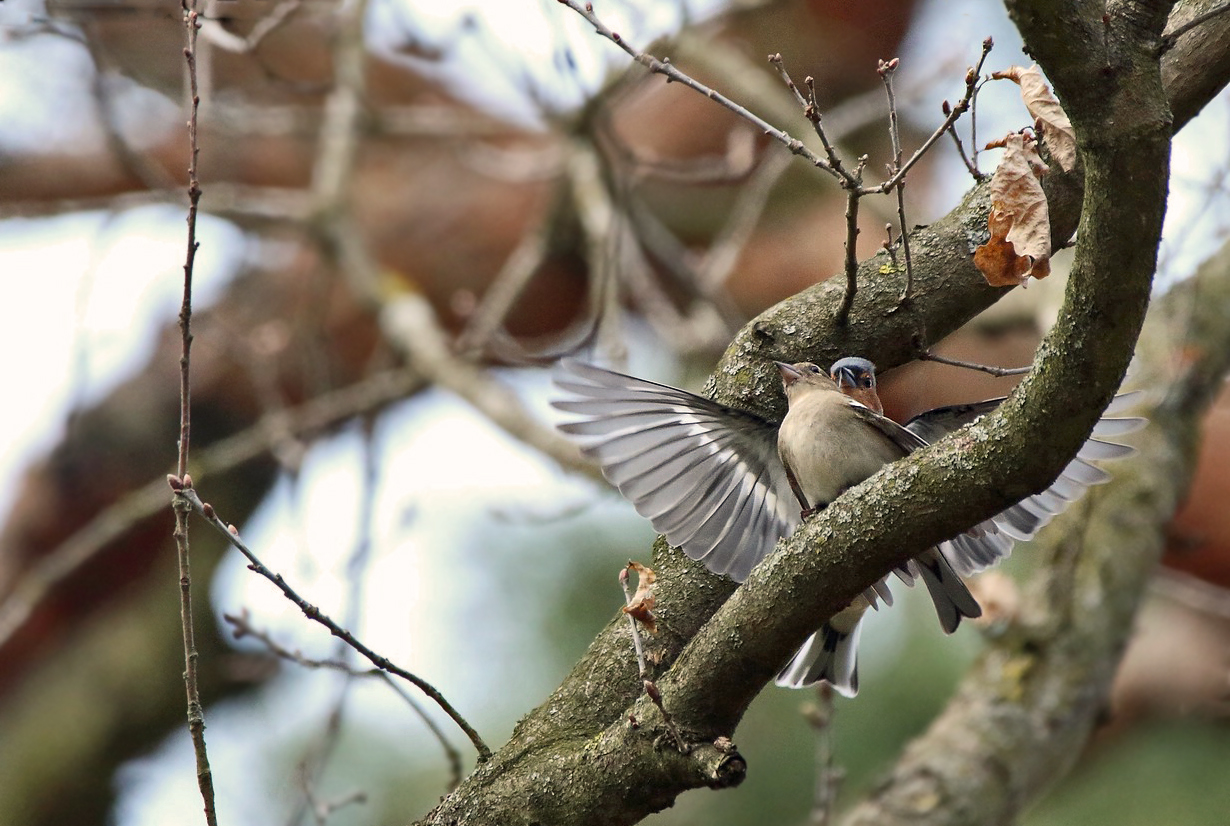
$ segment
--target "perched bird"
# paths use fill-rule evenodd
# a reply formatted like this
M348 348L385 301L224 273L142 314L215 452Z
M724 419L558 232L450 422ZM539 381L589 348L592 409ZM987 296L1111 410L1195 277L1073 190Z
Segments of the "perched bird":
M901 426L881 415L873 365L864 359L842 359L826 374L812 363L778 364L790 408L780 427L758 416L676 389L571 360L561 361L554 382L575 398L553 402L554 407L586 417L559 427L583 440L583 451L597 459L606 477L667 540L714 571L741 582L781 537L791 534L799 522L884 466L997 406L1003 399L930 411ZM917 576L927 586L945 632L954 631L962 617L979 615L979 607L957 575L979 571L1010 553L1014 539L1028 539L1088 485L1104 482L1110 477L1084 459L1116 458L1134 452L1128 447L1091 438L1052 488L1022 502L960 536L928 550L893 573L910 585ZM848 697L857 693L856 649L860 619L867 608L893 599L883 579L815 632L779 674L777 684L798 688L823 680ZM1138 428L1142 419L1102 419L1093 435L1118 435Z
M843 394L836 381L813 363L787 364L778 362L789 406L777 434L778 453L804 517L825 507L841 493L873 475L879 468L926 445L925 441L858 400ZM857 693L856 655L858 627L864 612L875 603L865 594L832 618L810 638L778 676L778 684L801 687L824 679L848 697ZM953 633L962 618L981 616L980 606L935 546L914 558L900 575L909 583L915 574L923 578L945 632ZM872 385L875 407L882 411ZM863 392L856 381L854 392Z

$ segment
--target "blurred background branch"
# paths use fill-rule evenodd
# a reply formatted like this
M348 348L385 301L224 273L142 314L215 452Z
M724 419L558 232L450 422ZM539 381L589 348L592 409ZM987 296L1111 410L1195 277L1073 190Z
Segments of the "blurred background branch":
M584 467L544 414L545 376L529 366L576 348L656 379L695 386L746 321L842 268L842 193L709 100L645 74L549 3L456 4L240 0L208 3L201 43L202 290L194 323L194 483L212 503L366 639L485 715L475 725L496 742L558 683L622 600L610 573L647 547L645 524L606 493L557 469ZM182 700L164 487L175 438L172 314L147 304L132 274L175 280L175 257L132 244L183 230L182 27L177 9L155 1L6 0L0 12L0 59L14 81L0 96L0 270L10 277L14 401L42 430L13 424L0 501L0 823L180 822L196 811L179 793ZM986 35L1007 64L1018 51L1010 24L986 3L777 1L602 4L622 33L799 137L810 127L764 56L780 52L795 76L813 75L827 129L849 159L868 153L870 183L890 159L876 59L903 58L896 80L906 155L942 120L940 101L955 99ZM455 779L430 730L378 686L341 687L341 675L282 669L268 646L231 642L205 615L197 635L223 821L364 823L407 820L427 810ZM1208 674L1225 676L1224 619L1175 596L1153 587L1115 694L1114 722L1083 755L1089 766L1025 821L1033 826L1079 819L1089 806L1115 822L1179 811L1225 812L1203 769L1225 745L1224 704ZM979 643L971 634L939 640L908 595L868 633L863 697L838 706L826 734L847 776L839 803L854 799L938 709ZM750 778L737 792L687 795L652 822L803 821L811 804L813 739L793 693L766 691L738 731ZM1230 528L1224 510L1230 407L1224 398L1205 418L1201 457L1186 508L1167 528L1167 563L1218 595L1230 582ZM1172 191L1178 245L1163 249L1169 285L1220 246L1227 161L1217 125L1223 98L1188 146L1176 148L1176 183L1199 192L1193 211ZM1028 362L1062 294L1062 273L1007 297L950 337L923 324L923 344L951 357L1011 367ZM805 311L745 334L759 348L767 333L819 360L858 351L890 367L915 357L917 318L881 320L868 304L845 339L823 342ZM256 626L316 661L335 652L242 584L252 575L204 534L193 545L198 583L210 580L216 614L251 608ZM1165 57L1176 120L1188 122L1226 81L1225 15L1184 34ZM1000 394L1014 381L918 362L885 375L881 388L891 416ZM963 165L943 144L908 179L910 220L933 222L969 187ZM979 134L993 138L1027 123L988 88L980 99ZM897 205L871 198L860 226L874 249ZM108 368L110 338L126 327L148 331L119 368ZM1104 790L1152 765L1158 783L1115 801ZM1161 338L1182 365L1192 356L1181 311ZM1045 578L1047 552L1019 549L1013 574ZM1075 227L1080 193L1058 185L1052 209ZM953 259L967 255L981 227L952 226ZM887 256L863 264L859 286L876 283ZM52 294L50 316L36 315L43 283ZM371 552L350 560L362 524ZM329 809L359 787L367 803ZM1174 24L1210 4L1181 2ZM363 450L382 458L370 485ZM73 386L56 405L52 376ZM886 278L885 297L900 295L900 278ZM985 674L1002 639L975 666ZM86 247L85 266L62 253Z

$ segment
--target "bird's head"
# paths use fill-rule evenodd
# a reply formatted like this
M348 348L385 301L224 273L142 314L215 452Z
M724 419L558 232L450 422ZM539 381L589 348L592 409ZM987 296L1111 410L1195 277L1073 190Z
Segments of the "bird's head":
M796 398L799 394L816 390L825 390L834 391L838 388L829 377L814 363L802 362L792 364L781 362L775 362L781 375L785 392L788 399Z
M875 365L869 360L859 357L847 357L833 363L830 369L830 378L843 390L876 390L876 384Z
M859 357L847 357L833 363L830 369L830 377L842 393L858 401L878 413L882 414L883 408L878 396L875 371L875 365L869 360Z

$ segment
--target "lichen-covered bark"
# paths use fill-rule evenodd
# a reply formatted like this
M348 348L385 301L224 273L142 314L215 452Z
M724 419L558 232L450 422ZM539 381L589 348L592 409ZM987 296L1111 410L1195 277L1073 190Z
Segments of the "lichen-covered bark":
M657 679L668 709L698 747L686 757L661 744L660 718L640 693L621 623L612 623L552 697L522 721L509 743L425 818L423 823L634 823L689 788L737 783L741 763L718 739L732 733L748 703L808 632L896 563L1050 483L1075 451L1121 380L1145 314L1164 209L1171 120L1156 47L1165 17L1165 5L1132 4L1131 13L1111 14L1103 31L1101 4L1016 3L1013 7L1026 39L1067 105L1089 107L1075 117L1084 165L1084 192L1070 175L1054 184L1053 224L1082 229L1062 318L1040 350L1039 368L999 411L962 433L891 467L845 495L796 533L737 590L658 544L659 608L672 632L654 646L662 658ZM856 352L890 365L910 358L920 334L926 343L941 338L998 298L969 263L973 247L984 235L986 204L979 190L946 219L916 234L915 300L893 313L899 285L877 279L878 258L863 264L861 290L846 328L832 322L842 287L835 282L808 290L764 313L736 336L713 379L715 397L772 414L782 404L766 360L825 359ZM1085 32L1105 33L1108 49L1068 48L1050 33L1056 19L1072 22L1080 15ZM1093 706L1104 687L1105 661L1081 685ZM1192 72L1225 62L1188 53ZM1170 100L1186 116L1203 105L1193 99ZM1136 602L1127 599L1110 616L1130 615ZM1096 562L1077 569L1077 577L1097 577ZM1192 94L1211 85L1186 84L1171 91ZM954 728L954 745L967 735Z

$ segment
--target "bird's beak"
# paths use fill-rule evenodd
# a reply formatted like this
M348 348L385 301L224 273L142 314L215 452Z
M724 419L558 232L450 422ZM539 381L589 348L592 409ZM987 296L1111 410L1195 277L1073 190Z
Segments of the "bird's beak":
M803 377L803 373L791 364L778 361L773 362L778 368L782 378L784 385L788 387Z
M839 388L853 388L857 387L857 382L852 368L847 367L843 367L834 372L832 377Z

